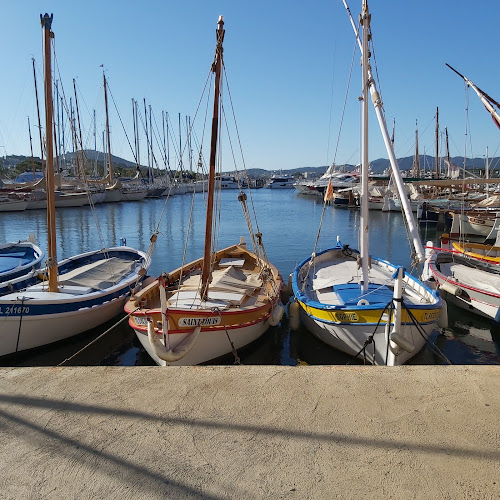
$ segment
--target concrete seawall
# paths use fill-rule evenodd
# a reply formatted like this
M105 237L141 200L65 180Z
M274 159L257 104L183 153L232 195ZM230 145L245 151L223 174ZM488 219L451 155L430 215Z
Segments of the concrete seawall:
M112 367L0 368L0 498L121 498L245 498L375 498L476 499L500 498L500 366L406 366L394 368L322 366L287 367L283 366L213 366L207 367Z

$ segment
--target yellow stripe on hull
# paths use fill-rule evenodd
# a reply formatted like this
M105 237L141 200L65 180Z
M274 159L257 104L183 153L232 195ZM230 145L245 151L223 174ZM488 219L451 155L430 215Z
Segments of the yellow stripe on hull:
M356 309L329 310L311 307L299 301L301 306L308 315L325 322L340 324L377 324L380 319L380 324L386 324L388 319L387 310L383 316L384 311L382 308L378 309L366 309L362 308ZM418 324L432 323L437 321L440 315L440 308L430 308L422 309L410 309ZM402 314L402 323L414 323L407 311L403 309Z

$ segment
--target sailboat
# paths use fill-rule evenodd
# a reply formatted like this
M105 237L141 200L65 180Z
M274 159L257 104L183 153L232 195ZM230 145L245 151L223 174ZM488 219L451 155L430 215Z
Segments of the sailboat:
M278 323L283 313L283 307L280 303L280 292L282 279L277 269L268 261L262 246L260 233L250 232L255 252L250 251L242 238L239 243L220 250L212 248L213 224L218 222L218 217L214 217L214 198L216 183L216 160L218 156L221 79L224 31L222 15L218 22L216 50L211 70L214 74L214 94L205 232L204 256L169 273L164 273L155 281L134 295L125 306L125 311L130 315L129 322L143 346L155 362L160 365L194 365L218 358L232 352L237 360L237 350L260 337L270 326ZM240 191L238 197L247 216L246 194Z
M434 280L446 299L465 310L487 318L491 318L498 324L500 320L500 270L499 266L500 236L498 232L500 221L496 214L488 219L477 213L465 212L462 207L461 213L454 214L450 236L462 238L468 233L478 234L486 238L486 241L495 240L494 246L460 241L452 243L451 249L449 240L441 239L441 248L436 248L430 241L427 246L428 250L423 273L424 277ZM500 129L499 103L479 88L470 80L448 64L445 64L453 71L463 79L475 92L491 116L496 126ZM488 179L468 181L472 183L488 183L496 180Z
M57 263L54 184L52 121L51 46L50 41L53 36L51 29L53 15L44 14L41 18L44 35L44 53L46 136L47 224L48 240L47 267L39 276L35 284L0 297L0 356L6 355L41 346L67 338L96 327L109 320L121 312L128 295L140 286L149 265L149 257L145 253L126 246L106 248L77 255Z
M299 263L292 276L292 288L295 300L290 307L291 323L296 324L298 315L306 328L321 340L337 349L376 365L399 365L405 363L424 346L430 333L437 325L443 304L437 292L428 287L401 267L369 255L368 164L368 105L370 92L391 164L394 181L398 188L417 254L423 262L423 249L412 214L387 129L381 101L371 74L369 59L368 40L370 36L370 17L367 0L363 1L361 19L363 30L362 41L345 0L343 0L350 17L362 55L363 94L362 99L362 145L360 251L342 244L338 238L337 246L318 253L314 250L312 256Z
M483 258L473 258L468 251L464 253L448 248L449 244L443 243L441 248L436 248L429 241L427 247L428 252L423 272L425 278L434 281L446 300L469 312L485 317L493 319L498 323L500 322L500 268L497 262L492 262Z
M35 281L35 277L42 264L44 257L44 253L31 236L25 241L11 242L0 245L0 295L20 289Z

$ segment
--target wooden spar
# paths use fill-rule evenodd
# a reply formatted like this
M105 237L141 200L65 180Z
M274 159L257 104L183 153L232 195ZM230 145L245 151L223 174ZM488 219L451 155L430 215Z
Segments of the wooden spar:
M360 19L362 24L363 33L362 44L363 49L362 52L362 156L361 179L361 208L360 213L361 217L360 228L361 264L362 278L361 289L363 294L367 292L369 283L368 274L369 248L369 231L368 186L369 168L368 145L368 60L369 54L368 45L370 17L366 0L364 0Z
M500 184L500 178L491 178L487 179L481 178L465 178L461 178L452 180L445 179L435 180L434 179L415 181L408 181L408 183L417 186L428 186L443 187L462 186L463 184L472 185Z
M221 15L218 22L215 58L212 66L212 70L215 74L213 114L211 136L211 142L207 204L205 242L201 282L201 296L202 300L206 300L208 296L208 287L211 275L211 250L212 228L215 181L215 169L217 149L219 118L219 103L220 83L223 49L224 23Z
M500 108L500 104L485 92L478 87L471 81L466 77L460 73L455 69L449 65L450 64L445 63L449 68L462 78L463 78L465 82L469 85L478 93L477 91L482 94L492 103L499 108Z
M42 17L40 14L41 21L44 31L44 85L45 97L46 135L46 173L47 215L48 247L48 256L49 292L58 292L57 279L57 255L56 236L55 213L54 173L53 164L53 144L52 127L53 113L52 92L51 69L51 39L54 36L51 30L51 26L53 18L53 13L50 17L47 13Z
M435 154L435 178L439 180L439 173L440 175L439 168L439 111L437 107L436 114L436 120L435 141L436 145Z
M41 152L41 162L43 175L45 176L44 159L44 153L41 122L40 114L39 103L37 88L36 74L35 67L35 60L33 57L32 60L34 78L35 94L37 110L38 124L39 136Z
M111 186L113 181L112 163L111 156L110 138L109 125L108 105L107 96L107 87L106 78L103 70L104 93L105 101L106 125L106 136L107 140L108 158L109 165L108 176L108 185Z

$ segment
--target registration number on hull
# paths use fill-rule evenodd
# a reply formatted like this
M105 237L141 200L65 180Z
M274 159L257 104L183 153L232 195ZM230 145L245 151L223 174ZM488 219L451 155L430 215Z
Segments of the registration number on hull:
M335 314L337 321L344 322L358 322L359 318L357 314L353 312L343 312L341 313L337 312Z

